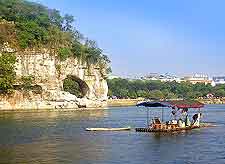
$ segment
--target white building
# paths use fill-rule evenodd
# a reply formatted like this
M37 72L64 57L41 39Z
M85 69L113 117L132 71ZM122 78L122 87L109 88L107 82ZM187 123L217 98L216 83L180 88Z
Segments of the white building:
M110 79L114 79L119 78L121 77L111 74L109 74L107 78Z
M167 73L165 74L151 73L141 78L144 80L158 80L162 82L171 82L173 81L180 82L182 81L181 78L177 77L178 76L171 75Z
M215 86L221 84L225 84L225 76L216 76L218 77L213 77L212 86Z
M208 75L204 74L195 74L192 76L187 76L183 78L185 82L186 81L189 82L193 84L200 83L208 84L212 84L212 80L210 79L209 79Z

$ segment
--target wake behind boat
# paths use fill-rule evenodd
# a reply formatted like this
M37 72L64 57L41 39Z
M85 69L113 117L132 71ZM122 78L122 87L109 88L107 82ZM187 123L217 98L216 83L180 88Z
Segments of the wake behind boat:
M86 131L122 131L131 130L131 127L123 127L119 128L86 128Z

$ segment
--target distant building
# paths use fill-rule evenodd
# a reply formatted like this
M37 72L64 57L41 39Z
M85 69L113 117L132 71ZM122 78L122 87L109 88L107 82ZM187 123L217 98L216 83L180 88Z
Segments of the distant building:
M128 75L125 77L124 78L130 81L141 80L142 80L140 76L136 75Z
M208 84L212 84L212 80L210 79L209 79L208 75L202 74L196 74L192 76L187 76L183 78L183 80L189 82L193 84L200 83Z
M209 93L205 96L208 98L209 98L209 99L214 97L215 96L211 93Z
M165 74L151 73L143 77L141 77L141 79L146 80L158 80L162 82L173 82L171 81L181 82L181 79L179 77L172 75L171 75L167 73Z
M110 79L114 79L119 78L121 77L111 74L110 75L109 74L107 78Z
M213 77L213 80L212 85L215 86L221 84L225 84L225 76L216 76L218 77Z

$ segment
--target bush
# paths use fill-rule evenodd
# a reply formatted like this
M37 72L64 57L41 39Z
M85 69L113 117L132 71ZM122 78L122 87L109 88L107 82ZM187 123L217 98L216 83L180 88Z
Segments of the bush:
M13 85L15 81L16 76L15 69L16 56L14 54L10 53L2 53L0 56L0 91L3 93L8 93L13 89Z
M72 53L70 49L68 48L60 48L58 52L58 56L61 61L65 61Z
M34 78L34 77L30 75L28 76L22 76L21 79L22 85L21 85L23 89L24 90L29 91L27 90L32 90L32 88L33 90L32 85Z
M83 35L72 26L74 20L73 16L66 14L63 17L57 9L51 9L38 3L33 2L26 0L0 0L0 20L11 21L15 23L15 29L13 28L12 36L8 37L9 28L7 28L6 34L1 31L2 30L0 27L0 44L6 41L10 43L15 39L15 47L21 50L28 48L45 48L50 50L50 52L56 56L58 56L61 61L65 60L72 55L78 59L82 59L81 61L90 65L93 64L97 64L98 62L109 63L110 61L107 56L102 54L102 50L98 47L96 42L92 40L87 39L87 37L83 37Z

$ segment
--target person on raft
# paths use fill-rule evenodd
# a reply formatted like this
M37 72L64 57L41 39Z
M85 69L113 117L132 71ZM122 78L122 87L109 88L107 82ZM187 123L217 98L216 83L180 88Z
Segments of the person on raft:
M193 118L192 126L198 126L199 128L200 124L200 118L202 114L200 113L196 113L198 114L194 114L192 118Z

